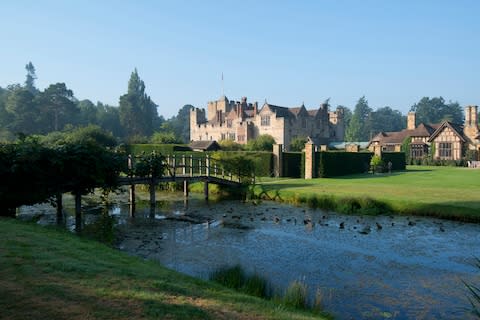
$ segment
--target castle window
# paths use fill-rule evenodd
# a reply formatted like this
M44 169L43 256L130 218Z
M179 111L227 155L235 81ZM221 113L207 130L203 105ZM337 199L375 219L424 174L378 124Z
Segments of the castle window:
M243 135L238 135L238 141L245 141L245 136Z
M261 126L270 126L270 116L261 116Z
M442 142L444 143L439 143L439 155L440 159L451 159L452 157L452 143L446 143Z
M230 128L232 127L232 120L231 119L227 119L227 127Z
M229 139L231 140L235 140L235 133L229 133Z
M225 133L221 133L221 140L225 140L226 138L226 137Z

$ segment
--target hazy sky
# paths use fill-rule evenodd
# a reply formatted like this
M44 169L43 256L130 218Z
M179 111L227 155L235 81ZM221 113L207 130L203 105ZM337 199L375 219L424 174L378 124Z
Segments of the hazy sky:
M423 96L442 96L447 100L458 101L461 105L480 104L480 0L369 0L267 1L262 0L200 1L124 1L80 0L46 1L0 0L0 86L25 82L25 66L30 60L37 69L37 87L43 89L52 83L65 82L78 98L118 105L119 96L125 93L131 72L136 68L146 85L146 91L159 106L158 113L169 119L186 103L205 108L207 102L222 95L222 71L224 76L224 91L228 98L238 101L244 95L251 101L267 102L289 107L305 104L308 109L316 108L328 97L332 106L343 105L352 109L359 98L365 94L371 108L390 106L405 113Z

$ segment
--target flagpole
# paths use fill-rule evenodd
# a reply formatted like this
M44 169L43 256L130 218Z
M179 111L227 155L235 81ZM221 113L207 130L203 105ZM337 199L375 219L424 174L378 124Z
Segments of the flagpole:
M223 71L221 75L222 85L222 96L224 96L224 80Z

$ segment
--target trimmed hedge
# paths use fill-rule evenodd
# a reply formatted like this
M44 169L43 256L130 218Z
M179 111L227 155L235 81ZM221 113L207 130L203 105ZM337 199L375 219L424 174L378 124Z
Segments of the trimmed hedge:
M364 152L329 152L324 151L315 153L315 159L316 177L332 177L367 172L370 166L370 161L373 154Z
M211 154L217 154L221 157L222 154L230 155L234 155L238 154L245 155L253 161L255 168L255 176L263 176L265 177L273 175L273 156L272 152L252 151L216 151Z
M405 153L403 152L382 152L382 160L386 168L389 161L392 163L392 170L405 170L406 168L406 163L405 158L406 160Z
M302 158L303 154L302 152L284 152L283 155L282 167L283 177L287 177L298 178L302 177L302 171L304 175L304 162L302 162Z
M192 151L187 145L171 144L131 144L126 146L127 152L134 155L138 155L142 153L142 152L146 153L150 153L153 151L159 152L159 153L164 155L173 154L174 152L185 151Z

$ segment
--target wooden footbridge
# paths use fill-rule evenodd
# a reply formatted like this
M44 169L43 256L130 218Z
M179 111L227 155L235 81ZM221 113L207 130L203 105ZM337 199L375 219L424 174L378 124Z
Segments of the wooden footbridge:
M254 182L255 176L246 176L239 171L235 173L225 171L221 161L210 157L208 154L204 157L185 156L178 157L174 156L169 156L165 157L164 164L165 170L163 175L159 177L138 177L134 176L120 177L118 180L119 185L130 185L130 203L135 203L135 185L149 185L151 206L155 204L155 186L161 183L170 182L183 183L184 194L187 198L189 191L189 184L193 182L204 182L204 197L208 200L208 187L209 183L232 187L238 187L242 186L244 182ZM129 157L129 166L133 167L134 158Z

